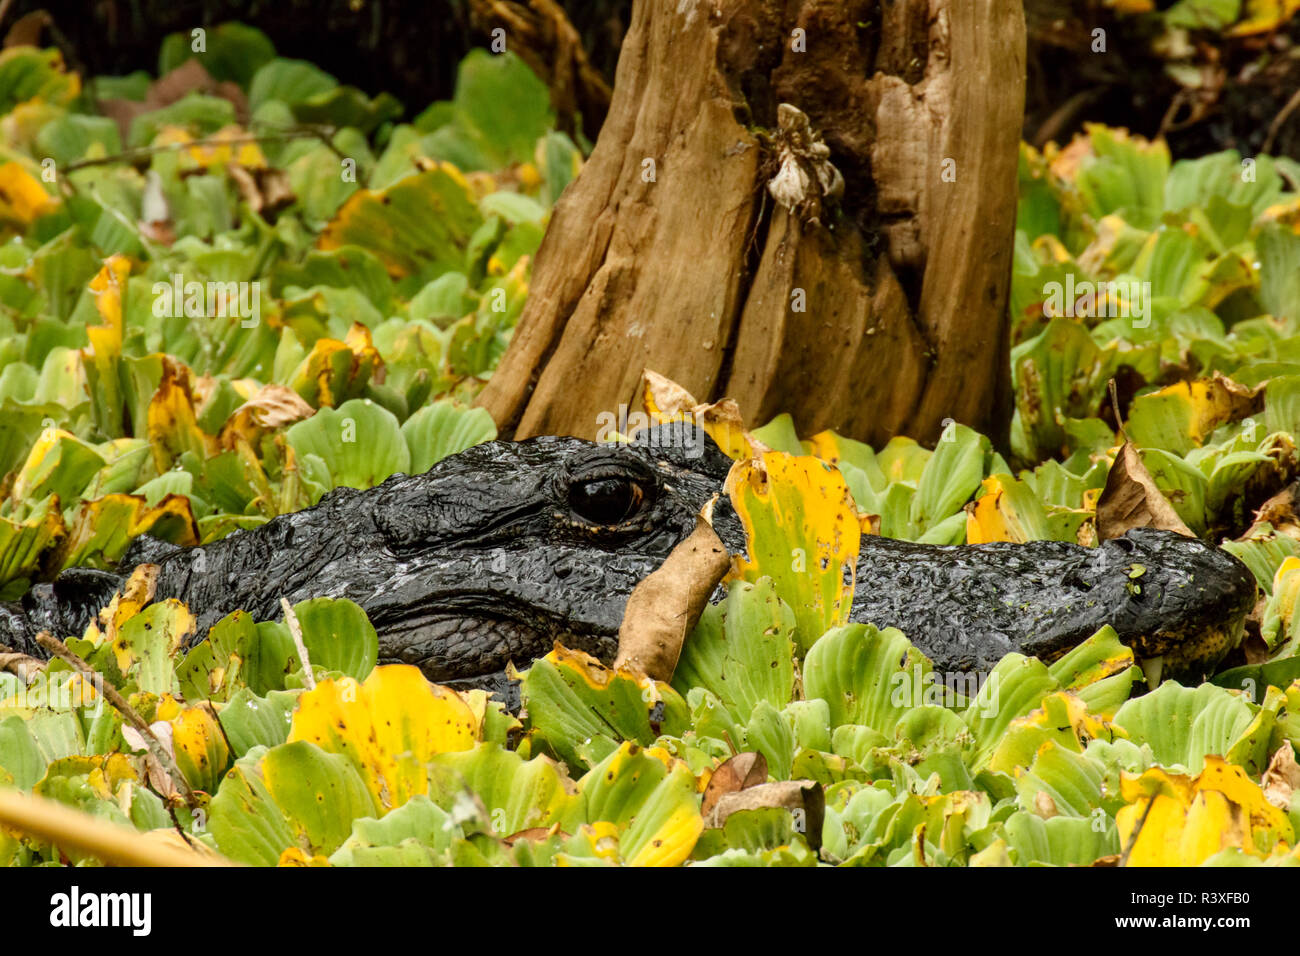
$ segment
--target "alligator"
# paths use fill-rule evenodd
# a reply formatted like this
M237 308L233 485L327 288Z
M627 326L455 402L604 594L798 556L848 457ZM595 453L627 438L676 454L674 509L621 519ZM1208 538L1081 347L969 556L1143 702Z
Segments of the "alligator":
M556 640L610 663L628 595L694 529L696 514L721 491L731 462L696 426L677 423L644 430L631 443L595 443L565 436L484 443L442 460L423 475L395 475L370 490L337 487L315 506L197 548L182 548L145 537L135 539L115 572L75 568L29 590L20 603L0 605L0 645L38 656L35 633L80 634L138 563L158 564L154 599L179 598L197 615L196 642L223 616L241 608L260 620L279 619L281 597L293 602L317 596L352 599L367 612L379 635L381 661L414 664L435 683L500 688L508 664L521 667L550 651ZM1152 529L1135 529L1095 547L1045 541L948 546L922 545L867 534L861 542L850 621L900 628L941 673L986 673L1007 653L1018 652L1051 662L1109 623L1142 661L1160 663L1166 676L1202 680L1238 641L1256 593L1255 577L1235 556L1199 540ZM714 528L732 554L745 550L745 535L739 517L722 495L713 507Z

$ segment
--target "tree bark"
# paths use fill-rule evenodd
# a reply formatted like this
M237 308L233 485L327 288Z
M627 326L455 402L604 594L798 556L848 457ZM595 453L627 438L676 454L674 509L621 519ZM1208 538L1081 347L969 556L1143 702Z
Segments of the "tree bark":
M1024 18L1018 0L639 0L621 52L610 110L589 162L558 203L535 263L529 299L507 352L479 400L505 433L595 435L600 414L633 404L644 367L669 376L704 401L733 396L751 426L787 410L804 436L826 428L877 444L900 432L933 441L948 418L997 434L1004 428L1010 405L1007 304L1015 213L1017 154L1024 98Z

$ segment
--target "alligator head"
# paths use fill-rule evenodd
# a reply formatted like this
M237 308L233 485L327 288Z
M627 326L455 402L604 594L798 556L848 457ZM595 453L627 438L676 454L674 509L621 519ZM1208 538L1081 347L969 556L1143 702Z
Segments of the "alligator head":
M600 445L568 437L482 444L439 463L425 475L393 477L371 492L333 492L316 511L311 529L302 528L293 515L278 519L294 537L279 546L277 558L293 565L292 578L242 600L274 614L278 593L348 597L364 607L381 636L383 658L418 665L430 679L445 682L500 672L511 660L521 666L550 651L556 639L609 662L617 651L617 636L626 602L636 584L661 565L672 549L694 528L696 512L720 490L730 462L714 447L668 440L677 430L659 435L657 444ZM744 539L733 515L721 518L734 544ZM164 588L175 580L163 563ZM269 523L265 537L274 539L279 531ZM227 598L220 602L228 609L242 605Z
M371 490L337 489L315 506L200 548L180 549L143 539L127 553L121 572L144 560L160 565L155 598L180 598L198 615L197 640L222 616L242 608L259 620L279 618L281 596L293 602L316 596L352 599L365 609L380 635L381 659L417 664L432 681L484 683L498 687L507 662L523 667L559 640L609 662L616 652L618 628L630 593L694 527L695 515L721 488L731 462L695 427L674 425L648 430L635 443L601 445L568 437L485 443L446 459L421 476L397 475ZM1139 530L1094 549L1056 542L939 547L864 536L850 620L900 628L940 671L987 672L1005 653L1017 651L1052 660L1110 623L1140 656L1163 659L1168 674L1200 678L1237 642L1256 592L1252 573L1226 551L1166 532ZM105 572L73 571L28 593L21 608L0 609L0 643L30 650L35 628L78 634L123 580ZM723 497L714 512L715 529L733 553L746 546L739 521Z
M351 599L364 608L380 636L381 661L417 664L430 680L454 684L460 680L499 688L507 662L521 666L549 652L556 640L609 662L614 657L623 610L634 586L661 565L674 546L694 529L696 513L720 490L731 462L699 430L678 425L656 429L632 444L603 444L558 437L484 443L446 459L419 476L395 475L371 490L336 488L311 509L283 516L201 548L179 549L145 537L128 551L118 572L147 561L159 565L154 600L175 597L198 615L197 639L226 614L242 608L259 620L280 618L280 597L293 602L317 596ZM78 633L121 581L120 575L81 571L32 591L25 617L66 633ZM735 550L743 545L743 533L733 511L723 504L714 514L715 525ZM6 642L0 618L0 644Z

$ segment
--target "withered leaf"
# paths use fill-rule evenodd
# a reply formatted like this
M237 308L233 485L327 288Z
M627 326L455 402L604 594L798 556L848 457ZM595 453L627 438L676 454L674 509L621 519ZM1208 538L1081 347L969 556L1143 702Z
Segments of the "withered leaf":
M51 25L52 19L49 13L42 9L37 9L18 18L9 29L4 37L3 48L8 49L20 46L40 46L41 36L47 26Z
M237 121L242 124L248 122L249 110L247 98L238 84L228 81L217 82L196 58L191 58L150 84L144 102L121 99L106 99L99 102L100 111L118 124L123 142L128 141L131 124L137 116L169 106L193 92L197 92L225 99L234 104Z
M1294 539L1300 540L1300 482L1294 482L1265 501L1255 513L1251 527L1238 540L1245 541L1265 531L1260 526L1266 523L1271 526L1271 532L1283 534Z
M1300 787L1300 763L1297 763L1292 745L1285 740L1274 754L1260 782L1265 796L1269 803L1284 811L1289 811L1293 792Z
M697 515L695 531L673 549L663 564L638 584L629 597L619 635L619 649L613 669L627 668L657 680L668 681L674 672L684 641L697 622L709 597L730 567L730 555L712 527L706 514ZM711 510L711 501L704 510Z
M1119 537L1132 528L1154 528L1176 532L1188 536L1194 536L1157 486L1142 462L1137 448L1130 442L1125 442L1109 472L1106 483L1097 505L1097 530L1100 541Z
M732 814L742 811L769 808L783 808L799 815L801 830L810 847L815 850L820 847L825 807L825 794L820 784L811 780L794 780L760 784L739 791L723 794L705 817L705 827L710 828L721 828Z
M295 391L284 385L272 383L261 387L254 395L233 411L221 428L220 441L223 447L232 448L237 437L253 442L261 431L272 429L311 417L316 410Z
M768 766L765 756L758 752L745 752L736 755L723 762L713 773L703 796L701 814L707 818L722 796L765 783L768 776Z
M236 184L243 199L253 211L272 221L275 214L293 203L296 198L290 185L288 174L282 170L267 168L250 169L233 162L228 165L228 173Z

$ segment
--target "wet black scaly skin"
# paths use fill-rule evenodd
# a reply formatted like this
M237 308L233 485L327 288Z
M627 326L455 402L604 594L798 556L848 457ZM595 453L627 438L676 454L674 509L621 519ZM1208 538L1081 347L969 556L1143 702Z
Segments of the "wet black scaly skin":
M511 660L519 667L548 652L557 639L609 662L616 651L618 626L629 594L694 527L694 515L721 487L730 463L701 432L667 425L631 446L601 445L567 437L487 443L446 459L422 476L395 476L372 490L337 489L313 507L197 549L179 549L145 538L133 545L119 571L147 561L160 565L155 599L178 597L198 615L198 636L234 609L248 610L258 620L279 618L281 596L294 602L315 596L346 597L363 606L380 635L381 660L416 664L431 680L500 686L500 673ZM986 671L1012 650L1054 660L1109 622L1141 657L1164 656L1165 675L1200 680L1239 639L1244 617L1255 601L1255 581L1246 567L1223 550L1165 532L1139 530L1094 549L1054 542L939 547L864 536L851 620L901 628L941 672ZM42 628L60 635L79 634L123 580L116 574L75 568L28 593L21 605L0 605L0 644L38 654L32 638ZM744 534L725 497L715 507L714 526L733 553L744 549Z

